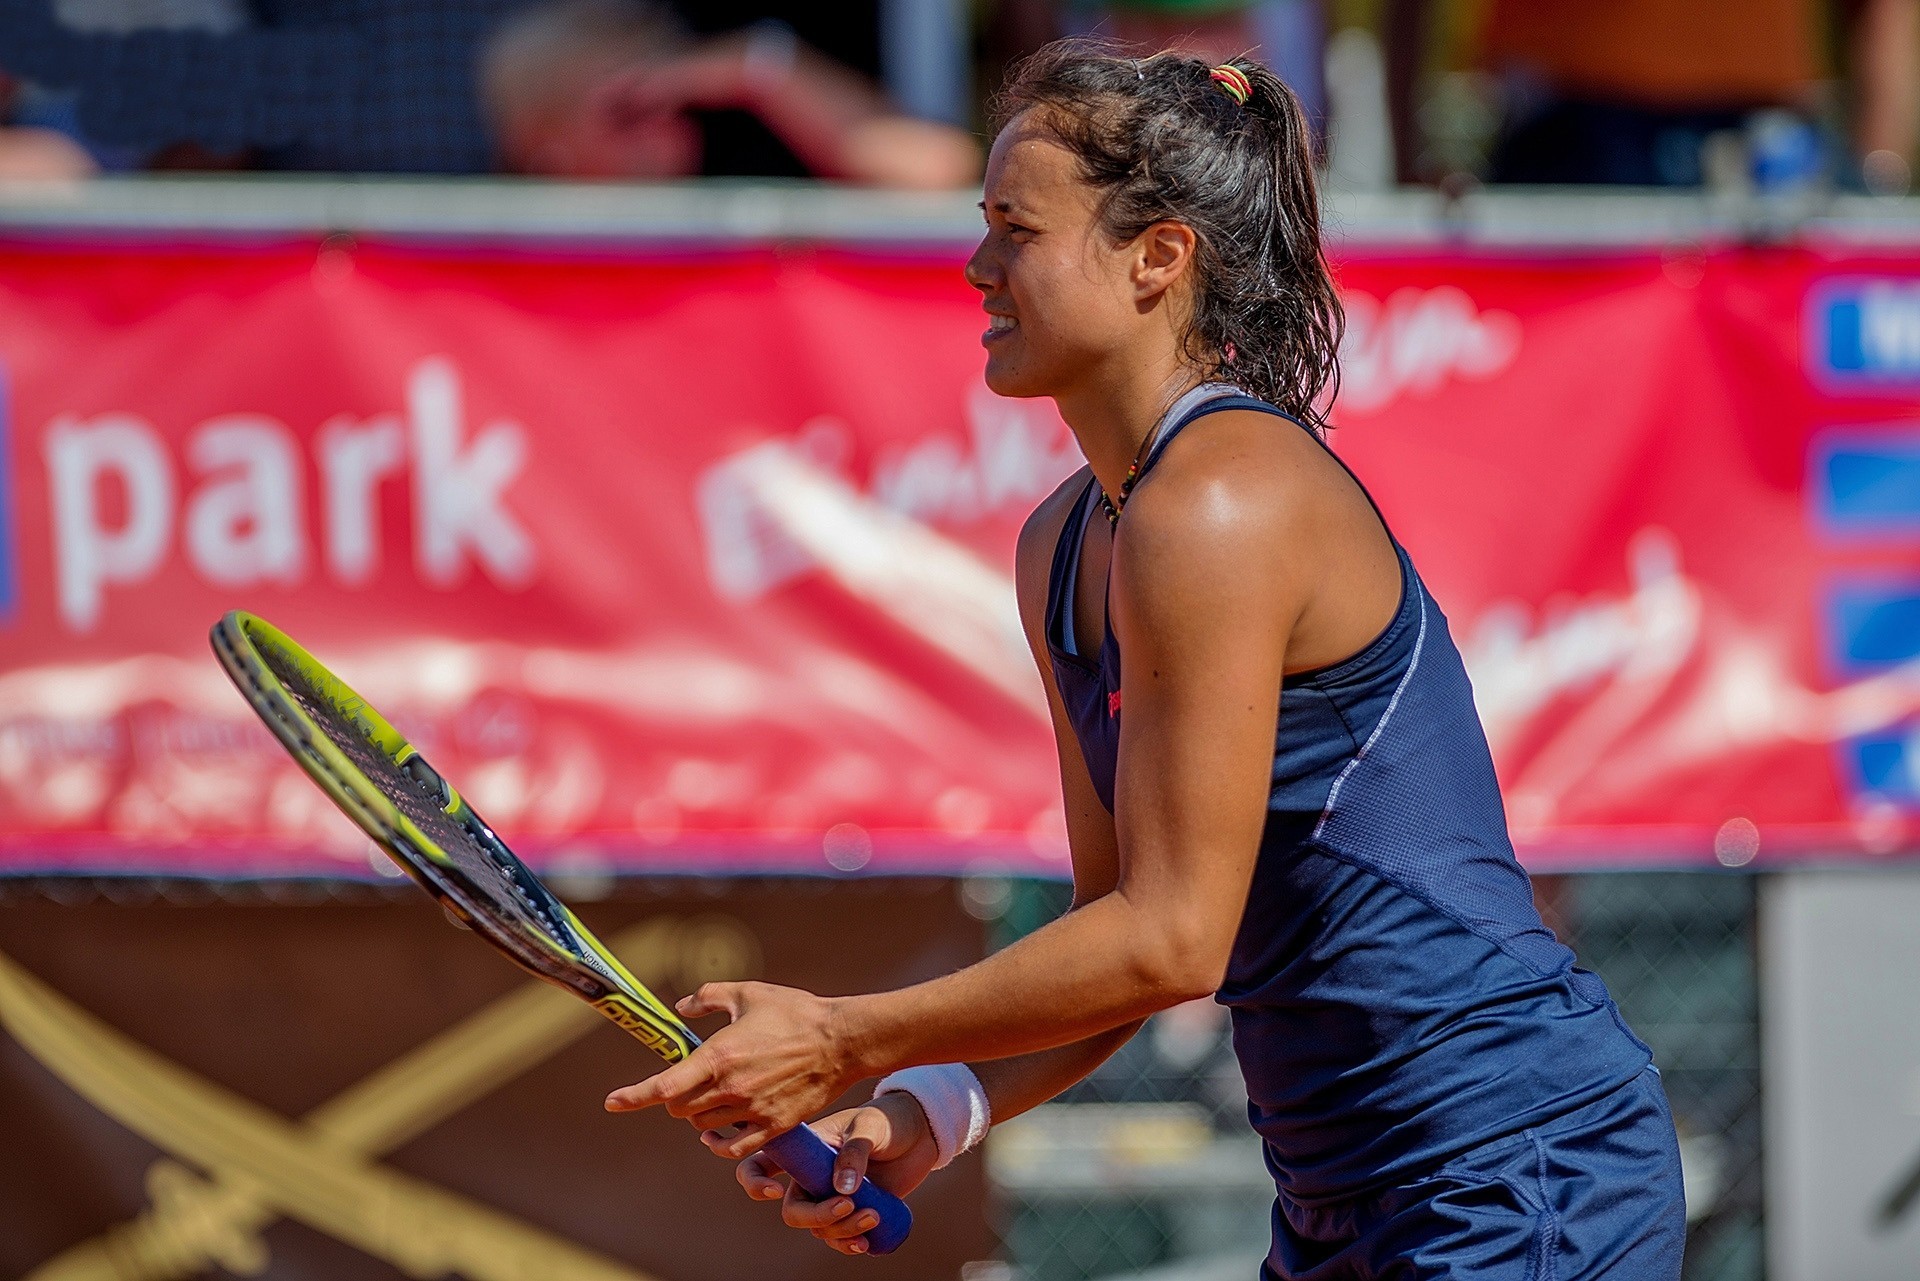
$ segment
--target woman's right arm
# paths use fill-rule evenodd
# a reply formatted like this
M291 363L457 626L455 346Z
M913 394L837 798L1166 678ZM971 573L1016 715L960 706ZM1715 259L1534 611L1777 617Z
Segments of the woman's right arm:
M1074 906L1092 902L1114 891L1118 877L1118 845L1112 816L1098 797L1056 684L1046 637L1045 622L1052 558L1065 523L1087 480L1084 470L1063 483L1027 520L1018 543L1015 578L1022 624L1045 690L1056 742L1074 884ZM996 1124L1051 1099L1086 1076L1128 1041L1142 1024L1136 1021L1051 1050L970 1065L986 1091Z
M1084 490L1088 474L1082 468L1039 505L1023 526L1016 550L1015 583L1023 628L1043 686L1056 743L1074 888L1072 909L1111 894L1118 881L1118 845L1113 818L1097 794L1055 680L1045 630L1052 557L1072 508ZM968 1064L985 1088L995 1123L1014 1117L1058 1095L1090 1073L1136 1033L1144 1019L1106 1030L1078 1042L1028 1054Z
M1084 470L1068 480L1035 510L1024 526L1018 542L1015 579L1021 619L1045 692L1057 746L1076 907L1113 892L1118 879L1118 847L1112 816L1097 795L1057 689L1045 636L1045 617L1052 556L1071 507L1087 481ZM836 1183L844 1188L869 1175L881 1186L902 1196L915 1189L933 1169L933 1143L926 1119L910 1096L892 1093L869 1105L828 1116L813 1126L842 1152ZM1142 1024L1139 1020L1076 1042L1043 1051L969 1065L985 1089L995 1124L1043 1104L1085 1077L1128 1041ZM842 1253L856 1253L855 1244L865 1229L844 1197L815 1203L788 1190L783 1214L788 1225L809 1230ZM757 1155L738 1163L737 1177L750 1196L767 1200L784 1194Z

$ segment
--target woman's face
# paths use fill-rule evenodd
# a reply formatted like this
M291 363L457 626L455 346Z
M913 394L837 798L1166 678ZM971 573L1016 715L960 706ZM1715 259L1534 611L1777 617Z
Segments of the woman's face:
M995 141L986 168L983 205L988 230L965 268L968 281L983 293L983 306L992 320L981 340L987 351L986 382L994 393L1015 397L1054 396L1070 391L1112 357L1124 352L1143 326L1142 302L1132 268L1137 255L1130 244L1115 245L1096 222L1097 191L1081 179L1078 161L1028 111L1010 122Z

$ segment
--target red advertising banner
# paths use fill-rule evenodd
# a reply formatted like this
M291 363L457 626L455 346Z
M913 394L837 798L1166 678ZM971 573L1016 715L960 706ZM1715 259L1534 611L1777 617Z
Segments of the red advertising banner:
M534 861L616 871L1063 871L1053 745L1012 603L1011 546L1025 513L1080 461L1051 404L995 398L979 381L981 318L954 251L913 256L820 247L526 252L400 243L184 245L13 240L0 256L0 871L372 876L366 845L260 732L206 651L205 630L227 608L250 608L292 633L384 709ZM1800 247L1695 254L1349 251L1339 269L1351 317L1334 444L1369 484L1452 620L1502 772L1516 844L1536 867L1882 857L1920 848L1920 358L1920 253Z

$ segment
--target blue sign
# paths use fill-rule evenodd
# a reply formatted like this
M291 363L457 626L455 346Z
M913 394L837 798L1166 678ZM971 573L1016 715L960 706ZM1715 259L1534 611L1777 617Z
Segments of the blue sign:
M1808 323L1811 364L1816 377L1826 382L1920 384L1920 280L1862 279L1831 282L1815 290L1810 299Z
M1810 452L1809 481L1816 523L1824 533L1839 535L1896 535L1920 539L1920 430L1826 433L1816 439Z
M1920 777L1915 772L1920 763L1915 757L1915 743L1908 733L1870 735L1851 740L1846 746L1856 783L1861 792L1895 801L1910 806L1920 803Z
M1868 582L1840 582L1828 590L1826 632L1832 663L1837 673L1850 678L1880 672L1920 658L1920 580Z
M1907 569L1920 549L1920 423L1823 431L1811 444L1807 477L1809 522L1828 541L1859 544L1871 540L1900 555L1897 564L1877 574L1859 570L1830 569L1820 601L1820 628L1828 669L1838 681L1861 680L1920 660L1920 574ZM1850 738L1836 745L1854 795L1920 810L1920 726L1911 721ZM1854 297L1837 293L1828 299L1828 350L1836 370L1889 372L1898 343L1886 334L1872 338L1872 325L1893 323L1871 318L1871 289L1862 286ZM1902 286L1899 294L1920 309L1920 289Z

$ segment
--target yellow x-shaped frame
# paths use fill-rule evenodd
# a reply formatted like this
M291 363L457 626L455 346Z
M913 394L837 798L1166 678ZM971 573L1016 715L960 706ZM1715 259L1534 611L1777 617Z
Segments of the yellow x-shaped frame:
M650 1276L488 1207L378 1163L377 1159L603 1024L590 1006L538 982L517 989L344 1091L296 1123L199 1076L113 1029L0 953L0 1025L48 1069L105 1113L179 1160L161 1159L146 1172L151 1205L138 1216L45 1262L24 1281L183 1281L214 1264L239 1275L257 1275L269 1261L261 1232L281 1217L295 1219L421 1279L456 1275L476 1281L655 1281ZM656 918L615 935L612 949L647 979L640 956L678 923Z

